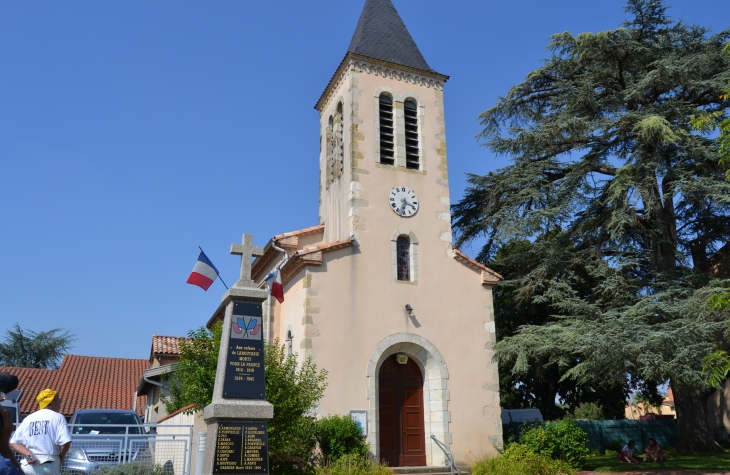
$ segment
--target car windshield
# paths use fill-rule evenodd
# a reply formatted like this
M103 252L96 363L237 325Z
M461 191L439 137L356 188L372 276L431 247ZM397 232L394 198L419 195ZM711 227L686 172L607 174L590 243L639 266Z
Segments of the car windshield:
M81 413L76 419L73 431L74 434L143 434L142 429L139 425L139 421L133 414L115 413ZM128 432L124 426L130 426Z

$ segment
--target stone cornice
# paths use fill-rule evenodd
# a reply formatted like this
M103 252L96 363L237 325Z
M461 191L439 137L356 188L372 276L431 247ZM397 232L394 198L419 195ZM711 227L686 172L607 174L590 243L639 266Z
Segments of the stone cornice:
M283 265L281 270L282 284L285 285L291 281L301 270L308 266L321 266L323 259L323 254L353 246L356 240L353 237L340 240L325 244L318 244L307 247L296 253Z
M300 230L276 235L265 246L263 255L255 260L252 265L252 278L256 283L263 277L263 273L268 269L273 261L279 256L280 252L274 249L274 245L292 253L298 251L299 239L305 237L317 234L324 234L324 224Z
M458 249L454 249L452 252L454 259L471 269L477 272L481 275L483 285L495 285L504 278L498 273L469 257Z
M443 90L444 84L450 77L435 72L425 71L385 61L367 57L352 53L347 53L316 104L315 109L321 112L328 106L331 99L332 91L338 87L349 71L354 71L386 77L410 83L422 85L439 90Z

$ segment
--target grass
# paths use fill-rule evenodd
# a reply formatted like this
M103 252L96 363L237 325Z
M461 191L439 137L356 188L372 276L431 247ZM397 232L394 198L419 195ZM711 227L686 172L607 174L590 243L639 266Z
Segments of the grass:
M328 464L322 467L317 467L316 472L317 475L393 475L393 471L389 468L378 463L373 463L354 454L345 455L345 456L334 462Z
M730 471L730 454L710 455L679 455L669 454L666 461L662 463L650 463L630 464L620 463L617 455L608 456L592 457L587 458L583 470L602 472L654 471L689 469L722 470Z

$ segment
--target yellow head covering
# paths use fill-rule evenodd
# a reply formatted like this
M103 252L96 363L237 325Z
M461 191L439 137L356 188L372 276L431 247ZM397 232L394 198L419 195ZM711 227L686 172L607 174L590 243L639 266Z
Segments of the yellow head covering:
M57 393L58 392L50 389L45 389L39 393L36 399L41 409L46 408L50 404L51 404Z

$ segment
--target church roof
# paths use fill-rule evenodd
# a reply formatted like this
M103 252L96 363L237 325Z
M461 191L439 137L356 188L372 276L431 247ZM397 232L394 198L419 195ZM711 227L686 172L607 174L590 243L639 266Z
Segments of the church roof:
M316 104L315 109L321 112L321 107L336 83L337 79L350 59L359 59L368 58L382 66L398 65L403 70L409 73L422 74L431 77L435 77L439 81L445 82L449 77L435 71L428 65L397 11L390 0L366 0L365 4L347 52Z
M481 272L482 279L482 283L486 285L493 285L497 283L501 280L503 280L503 276L491 269L471 258L459 250L455 248L452 253L454 259L463 264L474 271Z
M391 1L392 0L366 0L366 2L351 41L348 52L426 71L433 71L427 63Z

